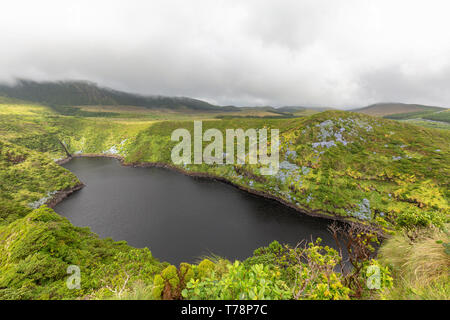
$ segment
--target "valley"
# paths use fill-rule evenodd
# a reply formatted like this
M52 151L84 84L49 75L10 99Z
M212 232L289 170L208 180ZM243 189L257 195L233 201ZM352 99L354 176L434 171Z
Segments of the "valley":
M409 297L412 288L423 296L438 294L441 299L449 296L446 279L448 259L445 255L448 238L445 233L449 220L450 131L428 128L400 121L340 110L287 109L277 113L267 109L197 111L156 109L149 110L140 106L119 106L104 98L108 105L70 106L55 106L21 100L27 97L17 95L1 99L0 110L0 297L4 299L66 299L83 298L96 299L119 298L111 288L125 286L129 298L142 291L146 297L160 299L234 297L225 289L217 293L208 291L212 283L232 277L232 273L247 270L268 280L271 287L265 299L276 293L285 298L293 298L296 291L295 280L299 265L295 263L298 253L322 262L328 267L327 276L312 279L313 284L296 297L303 299L332 296L337 299L356 298ZM360 292L346 283L345 275L334 270L342 257L334 250L330 233L320 235L324 242L314 242L303 250L295 249L295 240L279 239L281 243L290 242L290 246L284 248L269 231L262 242L249 242L245 250L256 249L253 253L206 257L198 262L184 258L170 260L174 265L157 259L171 256L163 253L164 245L158 240L126 244L124 235L112 240L108 232L99 231L100 237L88 229L74 226L69 220L89 210L72 203L90 188L84 188L52 209L47 206L60 194L80 188L85 180L66 169L77 162L69 162L60 167L69 154L77 161L78 157L98 155L119 158L125 166L164 166L188 175L209 177L229 183L238 188L278 201L272 214L264 210L265 221L286 210L292 210L288 224L296 226L290 219L313 219L354 223L362 228L370 241L372 233L384 242L378 252L370 255L383 270L384 287L375 292ZM195 120L202 120L204 130L215 128L225 134L226 129L280 129L280 170L273 176L261 175L262 164L171 164L171 150L176 143L169 138L174 129L183 128L193 134ZM80 265L85 280L80 290L70 290L65 287L66 269L70 265ZM404 269L404 263L421 268L423 263L435 264L425 253L431 250L439 253L436 269L422 278L414 279L414 269ZM427 246L427 250L396 252L392 244L396 241L412 247ZM242 291L250 298L253 278L244 280ZM58 208L69 207L71 212L68 220L58 214ZM301 265L308 278L315 267L311 264ZM123 204L117 211L134 210L132 202ZM202 283L206 291L195 291L194 283ZM180 279L182 271L189 273L189 281ZM425 255L420 258L407 256L408 252ZM178 199L184 196L179 193L166 196ZM158 241L157 251L152 250L152 242ZM426 279L432 279L433 286L425 286ZM244 200L239 207L250 205L251 201ZM237 242L244 242L248 229ZM359 281L365 281L364 275L358 273ZM169 283L173 291L164 293ZM131 170L153 170L141 168L127 168ZM92 225L84 221L75 225ZM410 242L411 233L418 235ZM94 215L87 219L100 219Z

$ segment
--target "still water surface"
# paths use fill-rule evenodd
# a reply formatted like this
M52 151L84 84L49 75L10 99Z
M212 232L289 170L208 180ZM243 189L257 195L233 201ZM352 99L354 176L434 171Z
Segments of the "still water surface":
M244 259L252 255L253 250L261 246L266 246L273 240L293 245L302 240L321 237L324 244L334 246L334 242L327 230L328 220L304 215L275 201L253 195L221 182L191 177L162 168L140 168L122 167L116 159L100 158L76 158L63 166L76 174L86 186L56 206L55 211L66 217L76 226L87 226L101 237L110 237L116 240L125 240L134 247L148 247L156 258L173 263L185 262L195 262L200 256L212 253L232 259Z

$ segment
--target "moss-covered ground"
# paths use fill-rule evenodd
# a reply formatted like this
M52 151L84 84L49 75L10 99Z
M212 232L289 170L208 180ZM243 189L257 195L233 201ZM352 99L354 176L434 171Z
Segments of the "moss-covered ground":
M122 242L99 238L88 230L76 227L44 205L59 191L69 190L81 183L74 175L55 163L69 154L100 154L120 156L126 164L162 163L172 165L171 150L176 143L170 139L173 129L185 128L193 132L193 115L174 119L135 117L93 117L62 115L49 107L28 104L18 101L1 100L0 109L0 299L101 298L135 298L140 295L147 298L183 298L228 297L229 291L209 292L208 283L238 277L240 272L252 271L255 277L271 279L270 290L286 298L346 298L349 292L339 289L345 281L331 271L315 280L322 291L295 295L287 275L296 272L309 279L303 270L313 270L311 264L300 270L286 268L280 271L274 266L280 257L263 260L269 269L260 269L259 264L229 264L219 259L214 264L213 273L203 274L199 265L181 267L172 272L162 272L168 265L152 257L149 249L135 249ZM404 298L419 297L424 282L411 279L409 271L401 271L405 264L393 259L400 254L389 248L405 232L424 232L428 230L440 230L438 236L409 238L408 256L403 253L410 269L421 260L411 254L426 239L439 238L440 244L432 246L437 252L440 275L448 275L449 258L446 225L449 221L450 131L426 128L407 123L343 111L327 111L307 116L283 119L267 118L239 118L223 119L203 117L203 131L213 127L224 133L226 129L271 128L280 130L280 169L275 176L261 175L261 164L229 165L225 164L179 165L179 169L189 173L205 173L225 179L239 186L273 196L307 213L319 214L376 227L389 237L382 246L382 263L391 270L398 289L377 293L376 297ZM79 265L84 276L81 290L69 290L65 285L68 265ZM439 276L436 284L440 289L437 298L448 298L448 281ZM301 253L324 263L331 253L322 250L320 254L312 250ZM249 275L248 283L234 290L245 292L247 299L259 294L247 292L254 278ZM189 281L182 274L193 269ZM287 251L288 257L299 253ZM433 295L426 293L425 298Z

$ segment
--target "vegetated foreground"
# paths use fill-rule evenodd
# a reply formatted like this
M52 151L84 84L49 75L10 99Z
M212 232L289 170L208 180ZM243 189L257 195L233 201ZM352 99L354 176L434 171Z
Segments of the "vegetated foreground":
M61 115L49 107L6 101L0 108L0 299L142 298L169 299L272 299L429 298L446 299L450 297L448 278L450 250L447 230L449 219L449 131L425 128L395 121L342 111L327 111L300 118L275 119L263 118L203 120L203 129L216 128L222 131L231 128L280 128L280 171L274 176L261 176L260 165L185 165L176 168L190 174L201 174L224 179L238 186L276 199L307 213L356 223L344 229L332 228L335 235L347 235L340 246L350 248L349 258L353 268L352 272L336 271L343 257L335 250L320 246L320 241L295 248L285 247L275 242L264 248L258 248L248 260L232 262L216 257L210 257L194 265L184 264L174 266L156 260L147 249L135 249L122 242L99 238L87 229L76 227L45 205L80 187L81 183L74 175L55 163L71 155L97 154L122 157L124 164L144 165L153 164L171 165L170 154L175 142L170 141L171 132L179 127L193 131L193 120L149 121L144 119L100 118ZM80 289L67 289L68 265L79 265L82 278ZM380 233L389 238L382 243L377 260L373 247ZM378 265L380 278L374 277L371 265Z

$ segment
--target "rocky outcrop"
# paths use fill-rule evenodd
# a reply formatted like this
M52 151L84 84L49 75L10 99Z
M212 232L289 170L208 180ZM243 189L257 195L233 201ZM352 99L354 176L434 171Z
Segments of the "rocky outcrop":
M50 200L46 202L46 205L51 208L53 208L64 199L66 198L75 192L81 189L85 186L83 183L80 183L70 189L58 191L54 194Z

